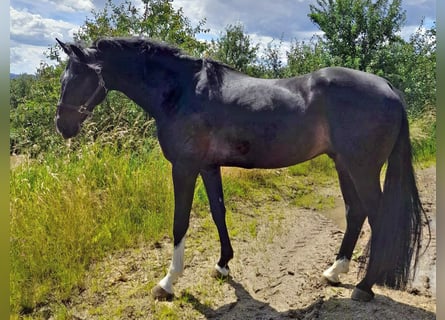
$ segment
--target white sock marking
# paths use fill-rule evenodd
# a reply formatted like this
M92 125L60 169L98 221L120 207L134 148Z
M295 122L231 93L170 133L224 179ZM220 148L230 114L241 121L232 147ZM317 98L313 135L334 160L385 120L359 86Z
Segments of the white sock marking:
M332 266L323 272L323 276L331 282L335 283L339 283L340 282L339 275L341 273L347 273L349 270L349 265L350 261L348 259L344 258L342 259L336 260Z
M173 295L173 283L180 277L183 272L184 268L184 260L185 240L185 236L180 242L174 249L174 251L170 267L168 272L166 276L159 282L159 286L169 293Z
M217 263L215 266L215 268L222 276L227 277L229 273L229 269L225 267L221 268Z

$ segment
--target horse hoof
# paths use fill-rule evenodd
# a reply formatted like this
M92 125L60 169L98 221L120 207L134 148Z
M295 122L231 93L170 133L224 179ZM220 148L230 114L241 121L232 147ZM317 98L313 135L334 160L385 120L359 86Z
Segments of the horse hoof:
M214 269L211 272L211 277L216 279L219 280L224 280L228 279L229 275L225 275L219 272L218 270Z
M363 290L356 287L355 287L352 293L351 298L351 299L356 301L367 302L371 301L374 297L374 293L372 291L368 292Z
M156 285L152 290L152 294L154 299L161 301L170 301L172 300L174 296L173 294L168 292L160 286L158 285Z
M336 287L340 285L341 283L341 281L333 281L333 279L330 279L324 276L323 276L321 280L322 283L325 284Z
M341 283L339 278L339 274L342 273L347 273L349 270L349 260L345 258L341 258L341 259L336 260L332 266L323 272L323 276L329 285L337 286Z
M328 271L330 270L325 270L327 271L323 272L323 278L328 284L333 286L337 286L341 283L339 278L337 274L330 272Z
M228 266L223 268L222 268L217 265L214 266L216 267L212 270L211 275L214 278L220 280L224 280L228 279L229 275L229 270Z

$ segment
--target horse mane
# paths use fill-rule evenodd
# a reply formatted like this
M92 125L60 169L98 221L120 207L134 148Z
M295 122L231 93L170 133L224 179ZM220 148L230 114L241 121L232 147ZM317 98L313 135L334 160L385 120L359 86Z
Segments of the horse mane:
M140 53L147 53L151 55L157 54L161 54L167 56L173 56L177 57L185 55L182 50L166 43L157 41L150 39L142 37L116 37L110 38L100 38L96 40L93 44L93 46L101 51L108 50L129 50L133 51L134 50Z
M182 60L188 60L191 62L197 62L201 63L204 61L214 66L215 69L226 69L236 71L234 68L224 63L208 58L197 58L189 55L179 48L173 45L163 42L144 37L108 37L100 38L93 42L92 47L102 51L116 50L121 52L126 50L135 51L139 54L147 54L151 56L168 57L178 58Z

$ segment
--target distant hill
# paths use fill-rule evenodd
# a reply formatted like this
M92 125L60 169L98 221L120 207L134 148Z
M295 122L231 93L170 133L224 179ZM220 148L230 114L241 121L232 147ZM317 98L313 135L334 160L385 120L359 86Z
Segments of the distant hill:
M25 73L23 74L18 74L10 73L10 79L15 79L22 76L29 77L34 77L36 76Z

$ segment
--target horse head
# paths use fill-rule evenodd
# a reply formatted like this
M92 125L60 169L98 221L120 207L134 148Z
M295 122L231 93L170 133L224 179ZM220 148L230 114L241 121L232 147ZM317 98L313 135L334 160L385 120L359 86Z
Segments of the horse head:
M84 48L75 44L66 44L56 39L63 50L69 57L67 65L61 77L61 92L57 108L55 120L57 131L65 138L71 138L78 134L82 124L92 112L95 106L101 103L105 98L107 93L107 89L101 72L102 68L100 63L97 58L97 50L92 48Z

